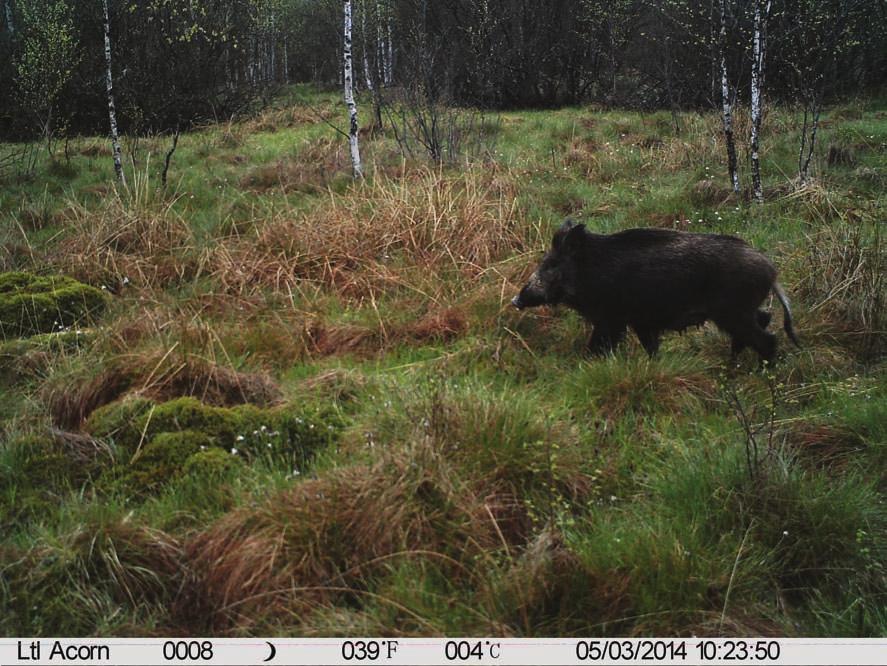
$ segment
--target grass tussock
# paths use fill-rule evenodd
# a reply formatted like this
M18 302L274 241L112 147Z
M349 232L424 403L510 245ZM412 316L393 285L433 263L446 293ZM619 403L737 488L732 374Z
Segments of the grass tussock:
M68 232L49 257L50 263L59 269L91 284L102 285L113 292L130 283L144 287L157 287L180 282L197 274L198 268L195 262L193 233L185 218L175 211L176 198L165 199L159 196L146 179L137 181L130 192L115 190L97 211L79 203L71 206L67 224Z
M825 317L828 321L831 334L837 336L864 359L880 358L887 349L887 290L884 277L887 273L887 252L884 247L879 226L857 225L826 226L807 241L803 269L804 277L797 286L798 293L810 304L809 311Z
M505 257L537 245L535 231L521 222L514 200L517 193L514 182L504 172L472 170L457 174L424 167L395 180L384 176L340 195L332 195L328 206L305 217L294 218L281 215L259 227L255 234L216 252L213 258L213 276L233 293L246 293L259 287L298 292L302 281L327 286L347 295L366 295L374 290L397 289L408 275L411 282L445 270L462 280L476 278Z
M152 625L152 617L160 616L160 609L173 599L182 571L181 550L177 540L162 532L139 525L130 519L89 509L82 521L56 532L47 531L39 544L23 552L5 572L10 585L4 593L10 595L5 605L10 614L0 620L0 627L7 631L19 626L34 626L46 631L56 629L70 635L80 635L91 632L91 628L103 623L107 630L119 635L133 633L136 626ZM108 616L108 610L117 607L117 616Z
M93 411L130 393L159 401L185 396L195 397L211 405L226 406L245 404L272 405L280 402L281 392L276 383L263 373L240 372L202 357L181 353L173 349L116 356L97 366L85 365L80 358L58 367L43 386L41 396L53 423L62 428L75 428L84 422Z
M323 191L348 165L347 153L340 141L329 138L322 138L300 147L292 157L274 163L256 167L243 177L240 182L241 187L250 191L260 193L273 190L285 193L299 192L306 193L317 193Z
M208 625L192 627L223 631L236 627L241 631L282 613L299 615L330 601L352 598L362 601L368 579L389 561L401 558L427 558L441 560L452 577L466 576L466 561L486 548L495 547L499 540L482 500L461 483L442 459L434 466L419 465L418 460L394 451L377 464L340 469L319 479L306 481L253 509L233 512L186 544L186 554L194 576L186 584L179 611L192 622L204 617Z

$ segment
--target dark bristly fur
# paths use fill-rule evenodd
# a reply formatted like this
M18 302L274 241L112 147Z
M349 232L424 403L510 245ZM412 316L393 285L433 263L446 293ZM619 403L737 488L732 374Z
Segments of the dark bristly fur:
M633 329L647 352L652 356L658 350L661 333L670 330L678 331L711 320L731 336L733 355L750 346L765 360L772 360L775 353L775 337L766 330L771 314L758 308L772 290L782 304L785 332L797 346L788 302L776 278L777 271L768 259L741 239L726 235L690 233L661 229L633 229L610 235L599 235L587 231L584 225L567 220L554 235L552 246L527 284L511 302L519 309L541 305L564 304L576 310L595 327L588 346L591 353L608 352L621 341L628 327Z

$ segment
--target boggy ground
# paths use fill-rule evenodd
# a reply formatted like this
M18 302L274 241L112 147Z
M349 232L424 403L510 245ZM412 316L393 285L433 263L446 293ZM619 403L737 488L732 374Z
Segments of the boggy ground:
M707 114L643 114L588 108L506 114L487 121L470 151L442 168L402 157L386 128L363 137L368 180L351 183L345 145L318 116L339 117L335 97L300 88L258 117L182 135L165 191L159 188L163 137L128 141L128 188L115 187L104 139L72 139L69 160L43 161L32 178L6 176L0 187L0 270L69 276L105 292L103 312L86 313L62 333L10 334L0 348L0 631L8 635L282 634L315 635L884 635L887 631L885 306L883 233L887 126L883 100L856 102L828 110L812 181L793 183L798 117L789 108L770 111L763 146L767 201L759 207L726 191L717 116ZM566 214L603 233L640 225L735 233L765 251L779 265L804 349L792 349L779 331L782 355L775 367L760 370L750 353L732 368L727 340L711 327L666 337L660 356L650 361L633 338L611 358L584 359L585 325L567 310L516 312L508 304Z

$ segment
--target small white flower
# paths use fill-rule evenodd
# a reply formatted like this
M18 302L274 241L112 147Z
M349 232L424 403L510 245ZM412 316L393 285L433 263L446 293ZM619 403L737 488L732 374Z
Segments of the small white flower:
M266 426L264 425L263 424L260 428L261 431L264 432L267 430Z
M236 441L241 442L245 439L243 435L239 435L236 437Z
M232 447L231 449L231 453L232 455L236 455L238 453L238 449Z
M206 449L206 446L204 445L200 445L200 450L202 451Z
M783 531L783 536L788 536L789 532L786 530Z

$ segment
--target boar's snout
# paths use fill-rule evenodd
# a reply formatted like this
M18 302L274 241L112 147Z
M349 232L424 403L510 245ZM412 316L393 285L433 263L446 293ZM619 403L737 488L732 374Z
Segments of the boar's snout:
M520 310L529 307L534 307L545 304L549 302L547 291L537 270L530 278L528 282L512 300L511 302L513 306Z

